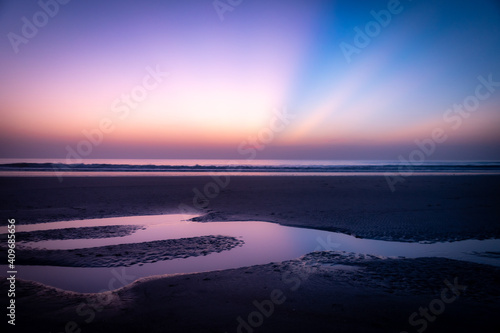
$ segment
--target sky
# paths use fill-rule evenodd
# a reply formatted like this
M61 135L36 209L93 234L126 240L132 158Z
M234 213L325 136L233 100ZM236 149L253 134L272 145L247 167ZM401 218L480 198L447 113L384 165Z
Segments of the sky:
M408 158L419 149L428 160L500 160L500 2L493 1L392 0L388 1L262 0L105 1L89 0L43 0L39 1L7 0L0 3L0 158L132 158L323 159L396 160L401 156Z

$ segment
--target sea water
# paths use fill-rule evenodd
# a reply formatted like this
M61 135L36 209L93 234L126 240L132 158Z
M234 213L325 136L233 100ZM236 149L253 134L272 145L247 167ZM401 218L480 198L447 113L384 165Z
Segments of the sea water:
M191 216L173 214L172 215L119 217L111 218L56 222L16 226L16 232L98 226L121 225L142 225L146 228L123 237L87 239L47 240L21 244L35 248L58 249L78 249L120 244L136 243L167 239L173 239L211 235L233 236L244 241L243 246L224 251L203 256L184 258L141 264L125 267L101 268L81 267L35 266L17 265L18 278L32 280L63 289L81 292L95 292L118 288L139 278L157 275L201 272L242 267L294 259L314 251L342 251L386 257L404 257L408 258L427 257L440 257L500 266L500 258L477 255L478 253L493 252L500 250L500 239L480 240L469 240L450 242L439 242L430 244L386 241L358 238L345 234L319 230L283 226L278 224L258 221L232 222L211 222L203 223L187 221ZM1 227L0 233L7 233L6 227ZM0 266L0 270L6 272L6 267Z

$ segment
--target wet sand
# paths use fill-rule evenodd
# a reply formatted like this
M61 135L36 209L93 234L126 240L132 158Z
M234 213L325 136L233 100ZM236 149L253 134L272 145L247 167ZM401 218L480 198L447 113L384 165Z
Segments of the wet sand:
M241 246L244 242L233 237L219 236L204 236L202 237L182 238L136 243L111 245L79 249L60 250L36 249L18 246L16 250L16 261L18 265L64 266L65 267L126 267L138 264L142 264L174 259L201 256L216 252L227 251L237 246ZM1 245L0 250L0 256L7 258L7 247Z
M383 176L265 176L261 177L245 176L220 177L216 180L210 177L65 177L60 184L57 177L34 177L0 178L0 211L5 222L7 218L15 218L18 224L137 215L155 215L187 212L205 214L201 221L243 221L247 220L273 222L291 226L320 229L345 233L364 238L405 241L441 241L471 239L500 238L500 176L461 176L408 176L392 193Z
M17 317L15 332L47 331L55 332L153 332L414 332L425 327L425 332L499 332L500 326L496 317L500 306L500 268L440 258L381 258L334 252L318 252L291 261L222 271L144 278L114 291L96 294L85 294L63 291L27 281L17 281L16 301ZM61 184L56 178L0 178L0 208L2 219L15 218L18 224L105 217L178 213L191 207L193 213L202 212L201 221L257 220L310 228L338 231L366 238L407 241L441 241L446 240L500 238L500 176L410 176L392 193L383 177L369 176L327 177L230 177L228 186L219 186L219 194L199 199L206 186L215 180L209 177L66 177ZM7 294L8 283L3 278L0 293ZM454 294L446 281L457 289ZM418 311L429 311L426 317Z
M79 239L96 239L101 238L124 237L132 234L139 230L145 229L145 227L140 225L116 225L112 226L87 227L75 228L69 228L50 230L41 230L26 232L16 232L16 242L36 242L48 240ZM7 241L7 234L0 234L0 241Z
M18 281L17 309L18 315L15 332L31 332L35 326L37 331L64 332L65 327L84 332L403 332L415 332L425 326L425 332L497 332L500 327L497 318L500 305L500 268L439 258L391 259L337 252L316 252L295 260L237 269L193 274L144 278L115 291L96 294L85 294L68 292L25 281ZM2 293L7 291L7 283L3 280L0 289ZM423 308L431 320L418 312ZM413 326L408 319L415 313Z

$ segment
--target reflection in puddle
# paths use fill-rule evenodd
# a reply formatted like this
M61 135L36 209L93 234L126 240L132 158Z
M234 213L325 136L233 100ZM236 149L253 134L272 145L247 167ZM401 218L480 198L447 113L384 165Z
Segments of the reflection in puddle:
M84 292L93 292L118 288L139 278L153 275L197 272L235 268L294 259L310 252L333 250L392 257L442 257L500 266L500 258L493 256L482 256L473 253L496 252L500 247L500 239L472 240L427 244L383 241L357 238L344 234L318 230L288 227L272 223L253 221L237 222L212 222L206 223L188 222L181 219L188 219L195 216L177 215L162 215L158 216L139 216L47 223L16 226L17 232L112 225L143 225L147 227L128 236L96 239L51 240L22 244L38 248L57 249L73 249L159 240L210 235L232 236L243 240L245 245L230 250L199 257L193 257L150 263L123 268L92 268L41 266L18 266L18 278L32 280L63 289ZM6 233L6 228L0 228L0 233ZM3 265L0 269L7 271Z

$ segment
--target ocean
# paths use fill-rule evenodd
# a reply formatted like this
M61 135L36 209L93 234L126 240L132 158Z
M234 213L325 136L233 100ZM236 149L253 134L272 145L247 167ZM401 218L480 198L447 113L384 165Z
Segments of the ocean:
M74 163L65 159L0 159L0 176L138 176L142 175L155 176L166 175L183 176L209 175L214 173L228 175L357 175L372 175L395 174L415 175L476 174L500 174L500 161L428 161L421 163L413 163L409 161L358 161L336 160L242 160L186 159L88 159Z

